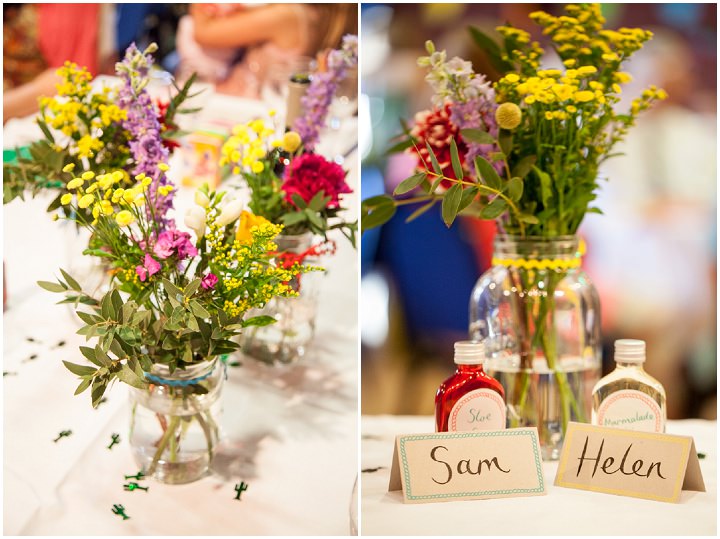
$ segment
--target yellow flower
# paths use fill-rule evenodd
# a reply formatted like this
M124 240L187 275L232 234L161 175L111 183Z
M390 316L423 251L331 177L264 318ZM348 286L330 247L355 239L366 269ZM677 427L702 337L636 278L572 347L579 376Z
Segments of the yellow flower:
M570 105L566 107L567 112L572 113L573 113L577 112L577 108L575 106L571 105Z
M623 72L618 72L613 75L615 79L618 83L623 84L627 83L631 81L632 81L632 77L629 73Z
M74 170L75 166L75 164L73 163L69 163L63 167L62 171L65 172L71 172Z
M67 188L70 189L76 189L82 186L84 182L85 181L81 178L73 178L69 183L68 181Z
M163 186L159 186L158 191L161 195L166 196L173 190L173 186L171 185L167 185Z
M582 66L577 68L577 70L578 74L583 75L587 75L596 73L597 71L596 67L592 66Z
M124 191L123 195L123 199L127 204L132 203L138 193L136 191L132 189L129 189Z
M572 96L574 91L574 87L570 85L564 84L554 84L551 88L552 92L555 94L560 101L564 101L570 99Z
M595 97L594 93L590 91L584 90L585 91L580 91L575 93L573 97L576 102L587 102L593 100Z
M512 83L518 82L520 78L517 74L513 73L510 73L504 76L505 81Z
M563 63L565 67L571 68L575 66L576 62L576 60L574 59L568 59L563 62Z
M135 218L131 212L127 210L122 210L115 217L117 224L121 227L129 226L131 224L135 221Z
M78 203L78 206L83 209L88 208L94 201L94 197L90 194L85 194L85 195L81 197Z
M88 180L93 179L95 175L94 172L90 171L85 171L81 176L81 178L84 180Z
M236 240L242 244L248 244L252 243L252 228L257 226L258 227L265 224L273 224L262 216L257 216L247 211L243 211L240 216L238 228L236 235Z
M281 146L286 152L292 153L296 151L302 142L299 134L293 131L288 131L283 137Z
M613 62L619 60L619 56L615 53L606 53L602 55L602 59L607 62Z
M496 109L495 116L497 123L500 128L510 130L514 129L520 125L522 117L521 109L515 103L503 103Z
M72 194L68 193L66 194L64 194L61 198L61 203L62 205L66 205L70 203L71 202L73 197Z
M259 161L255 161L251 163L251 168L254 173L261 173L265 168L263 162Z
M158 165L158 169L164 172L168 171L170 167L165 163L161 163L159 164Z
M103 214L107 216L113 214L114 210L112 204L108 201L103 199L100 203L100 207Z

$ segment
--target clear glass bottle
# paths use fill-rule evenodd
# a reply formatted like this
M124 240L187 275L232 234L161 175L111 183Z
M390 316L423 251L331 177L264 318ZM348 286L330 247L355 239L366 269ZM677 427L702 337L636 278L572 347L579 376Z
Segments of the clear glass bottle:
M484 430L500 430L506 427L506 412L503 386L496 380L484 373L485 348L483 342L471 341L461 341L455 343L454 361L457 365L456 372L441 384L436 395L436 432Z
M615 341L615 370L600 380L595 386L592 392L593 407L592 412L592 424L620 428L628 430L664 433L666 420L666 395L663 386L654 378L644 371L643 364L646 358L646 346L643 340L623 339Z

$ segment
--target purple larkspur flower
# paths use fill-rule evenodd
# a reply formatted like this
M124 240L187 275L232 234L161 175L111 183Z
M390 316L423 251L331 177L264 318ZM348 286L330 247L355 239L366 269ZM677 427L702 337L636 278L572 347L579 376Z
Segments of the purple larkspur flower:
M124 60L116 65L116 72L123 82L118 94L118 105L127 111L127 119L123 121L123 127L132 134L129 145L135 164L131 174L136 175L143 173L152 180L146 195L148 201L147 216L153 215L161 229L174 227L174 223L165 216L172 205L173 191L164 196L158 193L158 187L171 183L163 172L157 167L161 163L166 163L168 159L168 150L163 146L161 134L161 125L147 89L149 71L154 61L149 54L140 52L133 42L127 49Z
M491 100L482 95L464 102L451 102L451 122L460 129L474 128L486 131L496 139L498 135L498 128L494 116L497 105L494 100L494 94ZM476 157L480 155L493 164L498 173L502 173L503 165L501 161L493 162L490 155L501 150L494 144L481 144L465 140L468 149L465 158L467 163L473 163Z
M306 93L301 100L303 114L296 119L293 128L300 136L305 148L309 151L313 151L318 141L320 132L324 126L330 105L339 85L346 76L348 71L358 64L358 36L348 34L343 37L341 48L330 52L327 57L327 70L314 74Z

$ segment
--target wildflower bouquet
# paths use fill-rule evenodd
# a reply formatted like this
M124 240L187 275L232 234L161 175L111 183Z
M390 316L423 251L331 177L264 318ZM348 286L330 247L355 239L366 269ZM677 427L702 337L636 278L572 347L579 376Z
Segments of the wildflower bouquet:
M339 165L318 154L301 152L302 141L298 134L291 131L280 137L276 136L274 127L263 120L259 119L235 127L232 134L222 147L220 166L228 165L234 174L240 174L250 189L251 197L249 206L256 218L285 225L284 234L296 236L308 233L323 236L327 241L327 232L338 228L354 246L357 223L345 221L340 215L343 211L341 195L353 192L345 181L346 171Z
M231 339L247 327L272 323L270 316L246 317L250 309L264 306L273 296L289 297L297 294L287 283L307 268L275 266L272 262L273 240L283 227L265 223L238 234L238 218L243 214L239 201L227 201L225 194L204 190L201 221L193 211L188 217L197 238L176 228L174 220L166 213L173 189L170 184L151 189L157 179L140 172L133 187L121 188L122 170L95 176L91 171L68 182L68 192L62 196L64 207L77 211L81 206L92 207L96 217L88 222L77 212L80 224L90 230L99 247L90 254L103 257L112 268L113 279L109 291L97 299L84 292L80 284L64 270L58 282L39 282L44 289L65 294L63 302L87 306L76 313L85 325L77 332L98 343L79 350L91 365L65 362L66 367L81 378L76 395L90 388L93 407L98 405L108 386L117 379L135 388L133 415L135 421L131 437L139 462L150 475L163 466L184 462L183 447L207 465L217 440L217 424L210 406L218 399L221 367L216 358L239 348ZM154 414L161 429L152 447L148 447L150 423ZM200 447L188 437L194 427L206 442ZM164 174L168 167L161 162L156 169Z
M157 47L152 43L142 54L133 44L128 48L123 62L117 64L117 75L123 80L120 89L94 84L91 74L83 67L67 61L57 72L62 80L57 86L57 96L40 98L40 112L35 120L45 137L28 147L30 157L19 157L17 163L4 164L4 203L9 202L29 191L33 196L48 189L57 190L57 195L47 211L53 211L61 207L60 198L67 182L67 171L84 170L99 174L119 170L130 172L137 167L142 140L136 137L139 117L146 118L144 127L149 129L144 136L145 141L156 130L161 134L163 146L174 147L172 138L179 134L175 121L176 114L192 111L181 106L190 96L190 89L194 78L190 79L167 104L153 103L146 89L153 61L151 55ZM130 95L137 97L142 106L131 100ZM128 173L123 175L126 182L131 183ZM138 107L146 108L141 114Z
M418 157L418 170L395 189L395 195L404 195L419 187L424 193L399 200L383 196L364 201L363 227L378 226L391 218L397 204L423 203L411 220L440 202L445 223L450 226L460 212L486 219L496 219L504 232L526 236L552 237L575 233L587 212L601 212L591 205L599 187L598 170L642 112L667 95L653 85L633 101L629 111L616 111L623 85L632 79L621 67L653 34L641 29L606 30L598 4L567 5L567 16L555 17L543 12L531 13L531 19L541 26L562 64L553 69L539 67L545 51L526 31L506 25L497 28L504 40L499 45L473 27L473 35L503 71L503 77L493 85L481 74L474 73L470 63L457 57L447 61L445 51L437 51L431 41L427 43L428 56L418 58L418 64L429 69L426 79L435 90L434 107L417 115L415 125L393 149L405 149Z
M542 28L559 60L558 65L541 67L544 50L526 31L506 25L497 29L502 38L500 45L473 27L471 33L503 75L495 84L473 71L471 63L459 58L447 59L445 51L437 51L431 41L426 44L428 55L418 59L419 66L429 69L426 79L434 89L433 108L416 115L414 124L392 149L407 151L417 158L417 169L395 189L395 197L383 195L363 201L362 222L365 229L381 225L393 216L398 205L421 204L407 219L411 221L440 203L442 218L449 228L459 214L495 220L500 231L492 268L479 279L470 299L470 334L474 340L484 340L490 359L490 369L505 385L509 425L532 424L538 427L546 458L556 458L568 420L588 421L590 404L587 396L600 371L599 306L595 289L580 268L582 250L575 235L586 214L602 212L592 204L600 187L599 168L626 134L640 113L667 95L653 85L632 101L629 110L617 111L623 86L631 77L621 66L653 36L648 30L623 28L607 31L598 4L566 5L566 15L556 17L541 11L529 15Z

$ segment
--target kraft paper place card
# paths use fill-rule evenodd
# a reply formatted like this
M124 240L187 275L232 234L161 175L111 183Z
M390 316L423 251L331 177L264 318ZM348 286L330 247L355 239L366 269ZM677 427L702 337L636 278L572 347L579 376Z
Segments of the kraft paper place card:
M706 491L692 437L633 431L578 423L569 423L559 463L555 482L556 486L677 503L680 497L681 490Z
M405 503L422 503L461 500L545 495L546 491L537 428L519 428L495 431L477 431L403 435L396 437L389 487L389 491L402 490Z

